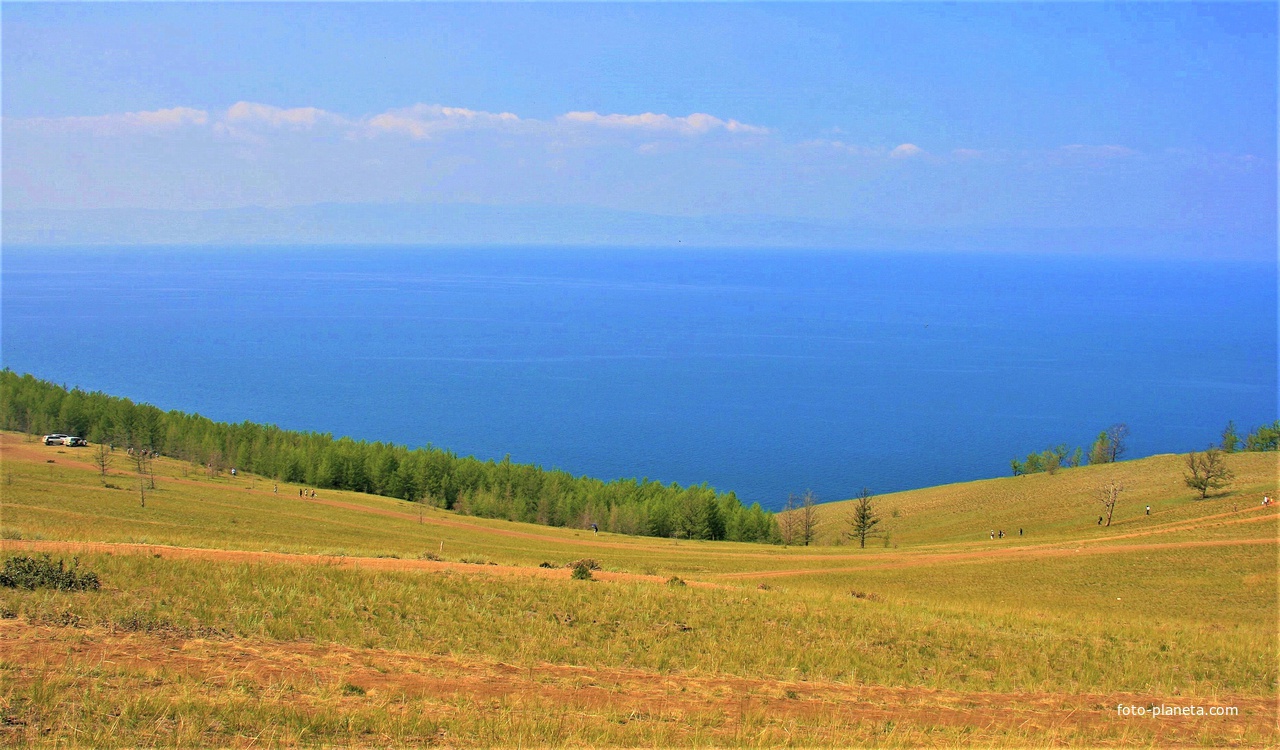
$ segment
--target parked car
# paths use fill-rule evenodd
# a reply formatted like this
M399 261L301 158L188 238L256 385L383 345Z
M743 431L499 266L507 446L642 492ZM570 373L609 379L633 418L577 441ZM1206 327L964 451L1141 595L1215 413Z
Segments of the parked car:
M84 447L88 445L87 441L81 437L73 436L66 436L64 439L64 445L71 447Z
M55 433L55 434L44 435L43 441L46 446L59 445L63 445L65 440L68 436L64 434Z

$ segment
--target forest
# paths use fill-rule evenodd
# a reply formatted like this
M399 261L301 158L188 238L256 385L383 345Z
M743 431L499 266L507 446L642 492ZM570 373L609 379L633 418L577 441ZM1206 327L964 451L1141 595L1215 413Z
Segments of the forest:
M463 457L430 445L419 448L333 437L330 433L301 432L248 422L230 424L101 393L72 389L6 369L0 372L0 429L39 434L58 432L85 437L92 443L150 451L188 461L215 476L231 468L297 484L370 493L430 504L464 514L555 526L589 526L624 534L711 540L779 542L779 529L773 514L754 504L745 507L733 492L719 492L705 484L684 487L645 479L602 480L535 465Z

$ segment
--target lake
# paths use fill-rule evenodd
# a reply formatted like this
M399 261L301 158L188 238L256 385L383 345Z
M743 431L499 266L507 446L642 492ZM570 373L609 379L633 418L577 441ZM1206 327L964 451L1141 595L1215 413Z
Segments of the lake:
M1010 459L1060 443L1085 446L1112 422L1130 425L1130 457L1202 449L1233 419L1242 431L1277 417L1276 263L931 253L505 248L258 248L4 248L0 346L4 366L50 380L233 422L245 420L415 446L429 443L465 455L530 462L603 478L642 477L684 484L704 482L775 509L792 493L812 489L822 501L848 498L865 486L875 493L1008 474Z

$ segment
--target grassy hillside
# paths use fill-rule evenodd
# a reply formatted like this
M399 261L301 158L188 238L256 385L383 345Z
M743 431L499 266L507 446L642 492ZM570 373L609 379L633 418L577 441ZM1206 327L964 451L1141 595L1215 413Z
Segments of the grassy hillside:
M0 736L5 745L135 746L140 745L752 745L1274 745L1276 741L1277 512L1256 502L1276 487L1274 455L1232 455L1237 478L1229 493L1200 502L1181 483L1178 457L1167 456L1062 472L927 489L877 498L892 543L793 548L741 543L663 540L479 519L381 497L329 490L301 499L297 487L250 476L212 478L188 464L162 458L142 508L137 477L122 467L102 478L84 449L47 448L19 434L0 434L0 557L23 553L74 554L104 582L101 592L0 589ZM1160 720L1117 715L1117 704L1233 707L1237 714ZM1092 486L1115 478L1129 486L1110 529L1097 528ZM822 506L824 540L835 540L848 504ZM591 581L573 580L563 564L587 556L601 563ZM1016 535L994 544L985 535L993 525Z
M988 541L991 529L1012 534L1002 542L1113 538L1116 534L1141 533L1169 525L1258 505L1265 492L1275 496L1278 454L1272 452L1245 452L1224 456L1236 477L1228 487L1214 492L1205 500L1185 485L1185 456L1167 454L1129 461L1064 469L1053 475L1042 473L946 485L874 497L873 504L892 543L902 546ZM854 500L820 505L819 544L838 544L846 541ZM1098 527L1097 518L1105 513L1097 495L1099 486L1118 481L1124 486L1109 529ZM1020 527L1026 535L1018 540Z

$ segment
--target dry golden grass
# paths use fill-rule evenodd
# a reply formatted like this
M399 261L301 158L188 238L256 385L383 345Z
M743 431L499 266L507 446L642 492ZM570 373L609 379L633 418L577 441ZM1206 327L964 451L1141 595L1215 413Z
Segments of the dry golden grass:
M84 452L47 448L10 434L0 435L0 543L5 553L41 549L72 553L104 579L102 592L0 591L0 741L7 745L119 746L494 745L667 746L1176 745L1276 745L1277 512L1250 503L1251 495L1275 490L1275 456L1233 455L1238 480L1223 497L1193 501L1175 456L902 493L878 499L892 545L791 548L637 538L458 517L400 501L328 491L312 502L257 477L209 478L176 461L159 460L158 487L140 508L134 476L97 477ZM1236 715L1154 719L1117 715L1116 704L1237 706ZM1111 529L1098 529L1092 486L1119 477L1129 486ZM594 581L572 581L563 564L587 556L604 564ZM823 506L828 540L840 529L842 506ZM992 544L985 529L997 526L1030 533ZM691 585L666 585L677 574Z

